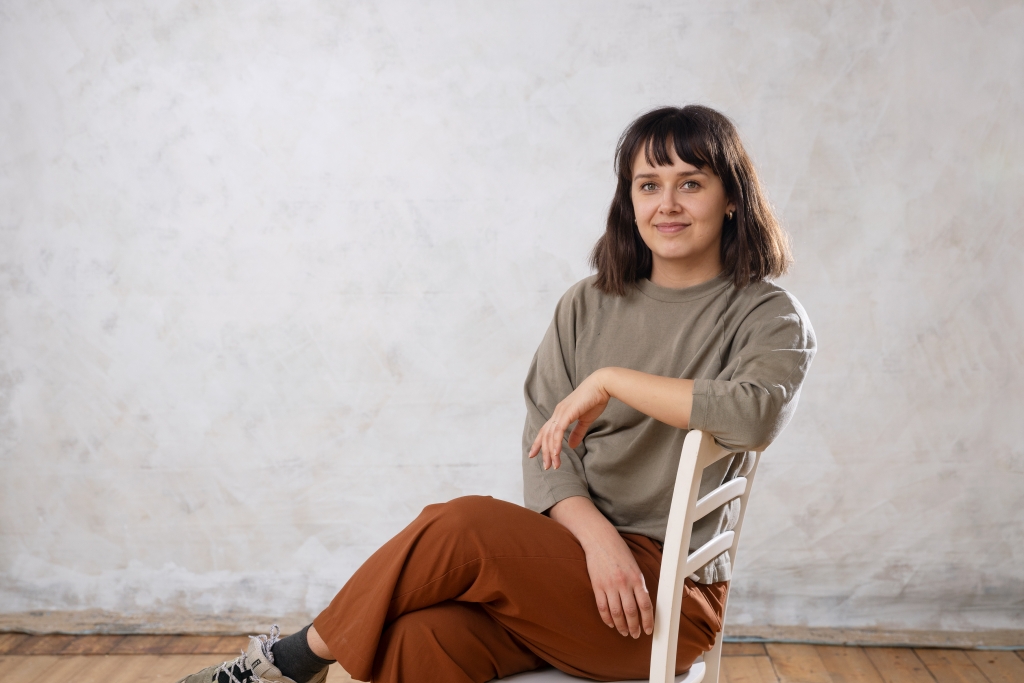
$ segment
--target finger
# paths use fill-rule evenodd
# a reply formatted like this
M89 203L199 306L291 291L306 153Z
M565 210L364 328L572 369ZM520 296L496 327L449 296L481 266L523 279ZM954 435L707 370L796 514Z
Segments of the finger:
M615 626L613 619L612 619L607 600L603 591L595 591L595 597L599 613L603 622L610 628L614 628Z
M551 426L550 422L546 422L542 428L538 438L540 442L540 447L542 454L543 470L547 470L550 468L552 463L550 446L549 448L548 444Z
M553 464L554 459L561 450L562 434L565 431L560 429L556 418L553 418L545 427L546 432L545 437L545 445L547 460L549 463Z
M563 438L565 427L560 423L554 425L551 431L552 435L551 454L552 465L556 469L560 468L561 460L560 456L562 450Z
M629 635L629 627L624 615L620 595L616 592L608 593L609 612L616 628L621 635L625 636Z
M640 612L633 591L622 593L620 597L624 616L626 622L629 635L635 639L639 637L641 630Z
M640 613L640 617L643 630L645 634L650 635L653 633L654 619L654 607L649 593L644 584L642 584L633 590Z
M541 432L539 431L529 451L528 458L532 459L540 452L541 448Z

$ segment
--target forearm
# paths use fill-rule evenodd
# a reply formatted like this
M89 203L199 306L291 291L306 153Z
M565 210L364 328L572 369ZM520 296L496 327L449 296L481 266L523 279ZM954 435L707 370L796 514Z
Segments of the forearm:
M645 579L630 549L621 535L587 497L575 496L561 500L549 510L549 515L568 529L580 542L584 551L598 611L605 624L618 630L621 635L636 638L643 632L649 635L653 633L654 607L645 583Z
M542 426L526 456L532 458L542 451L544 471L552 465L557 469L560 465L560 456L565 432L575 421L576 425L570 432L567 445L571 450L581 444L590 426L604 411L610 398L614 398L659 421L681 429L689 428L693 404L693 380L668 378L616 367L597 369L556 406L549 420Z
M618 367L608 367L597 371L593 374L608 395L659 421L681 429L689 428L693 402L693 380L664 377Z
M579 540L585 552L611 539L622 540L617 531L611 523L596 507L590 499L582 496L574 496L564 499L552 506L548 512L550 517L564 526Z

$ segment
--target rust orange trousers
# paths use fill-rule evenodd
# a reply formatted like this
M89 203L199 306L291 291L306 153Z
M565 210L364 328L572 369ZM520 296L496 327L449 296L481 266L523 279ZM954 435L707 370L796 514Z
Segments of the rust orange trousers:
M640 679L648 676L652 637L626 638L604 624L598 612L582 546L566 528L546 516L504 501L473 496L427 507L409 526L371 555L313 623L336 659L354 679L379 683L480 683L549 664L570 674L598 680ZM687 579L684 591L676 670L683 673L702 651L709 650L720 627L728 584L701 585ZM658 543L640 535L622 534L643 574L653 600L657 598L661 551Z

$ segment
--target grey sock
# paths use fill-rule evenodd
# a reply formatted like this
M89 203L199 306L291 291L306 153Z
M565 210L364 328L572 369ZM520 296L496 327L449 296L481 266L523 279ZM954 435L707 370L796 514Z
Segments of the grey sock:
M318 656L310 649L307 639L307 632L312 623L298 632L276 642L271 648L275 665L283 674L299 683L306 683L328 666L333 660L324 659Z

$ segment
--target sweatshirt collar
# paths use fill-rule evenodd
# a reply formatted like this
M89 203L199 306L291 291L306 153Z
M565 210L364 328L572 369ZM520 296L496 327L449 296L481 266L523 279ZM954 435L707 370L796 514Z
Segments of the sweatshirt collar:
M672 303L692 301L718 292L731 284L731 279L722 274L712 279L697 285L680 289L667 288L655 284L648 279L641 279L636 283L639 290L648 297L659 301Z

